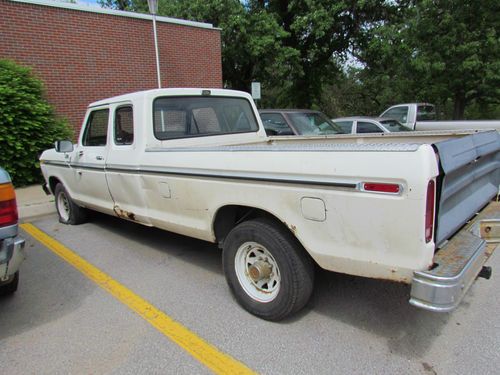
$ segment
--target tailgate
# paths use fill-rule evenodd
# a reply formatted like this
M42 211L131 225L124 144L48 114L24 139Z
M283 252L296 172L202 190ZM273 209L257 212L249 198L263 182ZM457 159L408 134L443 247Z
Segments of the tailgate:
M433 144L438 153L442 172L440 179L441 187L438 199L436 221L435 243L439 247L466 223L499 192L500 176L500 134L494 130L487 132L479 132L462 138L446 140Z

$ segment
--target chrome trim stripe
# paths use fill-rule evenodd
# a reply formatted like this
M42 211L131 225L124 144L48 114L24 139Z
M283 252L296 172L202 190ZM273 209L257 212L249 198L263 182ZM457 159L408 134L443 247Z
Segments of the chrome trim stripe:
M69 164L64 162L52 161L46 161L47 160L43 161L44 166L45 165L49 165L61 167L66 168L73 168L90 170L105 171L105 167L106 166L97 164L71 163Z
M153 174L190 177L221 178L222 179L241 180L265 182L278 183L284 183L314 186L323 186L352 189L358 189L358 183L347 182L324 179L321 180L312 178L307 180L290 175L280 177L276 177L263 174L247 173L243 172L239 173L220 171L209 172L199 169L177 168L154 167L146 166L133 167L133 166L110 165L100 168L92 167L85 164L83 165L74 163L70 166L76 169L88 169L105 172L140 174ZM44 164L62 167L69 167L67 164L55 162L47 161Z
M50 165L59 166L63 167L70 168L70 166L68 163L64 162L54 161L40 160L40 164L45 165Z
M162 174L175 176L194 177L216 178L236 180L242 180L277 183L284 183L304 185L310 185L336 187L355 189L357 188L357 183L339 181L324 179L319 180L314 178L306 180L290 175L285 175L281 177L277 177L264 174L247 173L243 172L238 173L222 171L218 170L211 172L199 169L175 168L153 167L144 166L134 169L128 169L112 165L108 165L105 171L114 172L123 172L137 174Z

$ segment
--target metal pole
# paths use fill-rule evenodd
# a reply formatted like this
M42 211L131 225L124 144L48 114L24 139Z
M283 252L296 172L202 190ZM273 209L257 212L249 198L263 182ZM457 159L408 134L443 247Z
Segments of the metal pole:
M153 24L154 38L156 57L157 79L158 79L158 88L161 88L161 81L160 70L159 53L157 37L156 22L156 14L152 14L153 20Z

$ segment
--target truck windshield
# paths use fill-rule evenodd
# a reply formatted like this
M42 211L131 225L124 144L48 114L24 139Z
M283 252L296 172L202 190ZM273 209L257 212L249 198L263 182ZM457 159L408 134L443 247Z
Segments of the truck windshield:
M258 131L258 125L249 102L245 98L223 97L196 97L160 97L155 100L153 106L153 123L155 137L161 140L190 137L205 136L236 133L253 132Z
M342 128L329 120L326 116L321 113L317 112L305 112L301 113L287 113L290 121L300 135L315 135L338 134L343 134L345 133Z
M408 128L397 121L395 120L384 120L379 122L390 132L399 132L410 131L412 130Z

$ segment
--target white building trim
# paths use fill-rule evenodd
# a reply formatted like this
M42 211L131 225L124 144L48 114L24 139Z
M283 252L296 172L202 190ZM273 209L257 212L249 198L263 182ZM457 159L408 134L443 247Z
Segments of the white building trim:
M52 0L9 0L14 2L39 5L86 12L133 18L140 19L152 20L152 16L148 14L138 13L102 8L95 6L69 3ZM179 19L167 17L157 16L156 18L157 22L161 22L194 27L207 29L222 30L218 28L214 28L212 24Z

